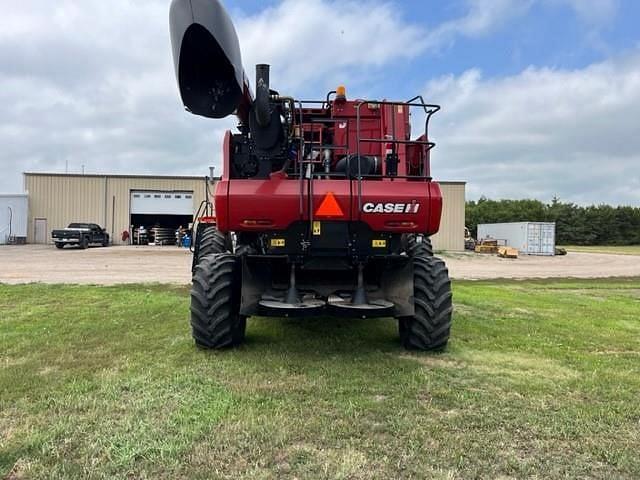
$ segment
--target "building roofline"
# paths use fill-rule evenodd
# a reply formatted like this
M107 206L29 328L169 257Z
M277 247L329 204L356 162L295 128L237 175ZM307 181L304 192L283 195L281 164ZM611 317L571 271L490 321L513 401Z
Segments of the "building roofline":
M205 175L199 176L164 175L138 174L90 174L70 173L48 172L23 172L23 176L39 176L62 177L77 177L100 178L136 178L153 179L155 178L162 179L202 180L205 178ZM436 180L438 184L447 185L466 185L467 182L463 181L445 181ZM220 177L214 177L214 180L219 180Z
M136 174L91 174L69 173L47 172L23 172L23 176L38 176L61 177L78 177L101 178L146 178L151 179L153 178L170 179L203 180L206 175L198 176L164 175Z

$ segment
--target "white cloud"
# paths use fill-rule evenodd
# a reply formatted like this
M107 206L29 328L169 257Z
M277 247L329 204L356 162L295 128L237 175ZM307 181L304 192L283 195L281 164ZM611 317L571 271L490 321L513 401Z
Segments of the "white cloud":
M278 5L251 16L237 19L237 29L247 73L252 79L255 63L270 63L273 67L273 83L284 88L298 90L309 81L315 85L327 82L327 78L337 77L336 73L352 68L379 67L390 62L401 61L415 57L422 49L424 33L422 29L407 22L398 14L399 9L387 3L371 2L308 0L285 0Z
M612 21L616 15L618 8L618 0L612 0L547 0L553 3L566 4L585 22L593 26L598 26L606 24Z
M470 70L459 76L444 76L428 83L425 97L443 105L443 110L432 121L432 138L439 143L432 156L433 172L438 178L468 180L470 197L480 196L520 198L529 197L549 200L555 194L580 203L619 202L640 205L640 131L637 121L640 117L640 51L577 70L562 70L530 68L514 76L496 79L483 79L479 70Z
M352 83L359 80L358 76L366 75L366 69L409 60L426 51L435 51L449 46L459 37L477 37L488 34L507 23L511 19L526 13L534 0L465 0L466 14L429 29L403 18L397 5L375 1L300 0L285 0L281 3L252 16L241 17L236 21L247 74L252 77L255 63L270 63L273 67L274 84L296 90L308 83L321 88L333 86L348 73Z
M467 0L468 8L466 15L443 23L429 33L425 40L425 45L430 48L437 48L451 44L457 36L476 37L485 35L504 25L508 20L526 13L532 5L534 0Z

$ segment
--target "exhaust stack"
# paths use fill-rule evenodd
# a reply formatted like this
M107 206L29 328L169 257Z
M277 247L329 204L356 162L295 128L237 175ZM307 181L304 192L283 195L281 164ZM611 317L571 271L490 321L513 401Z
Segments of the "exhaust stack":
M271 120L271 111L269 103L270 99L269 78L270 66L267 64L258 64L256 67L256 96L254 105L257 123L262 127L267 127Z

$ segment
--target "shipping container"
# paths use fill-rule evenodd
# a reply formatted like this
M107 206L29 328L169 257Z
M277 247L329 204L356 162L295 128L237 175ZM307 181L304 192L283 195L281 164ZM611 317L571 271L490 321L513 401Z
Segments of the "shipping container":
M0 244L17 243L25 243L27 235L28 209L28 194L0 194Z
M504 244L518 249L520 254L537 255L555 255L555 223L551 222L514 222L512 223L478 224L478 241L488 238L496 239L500 245Z

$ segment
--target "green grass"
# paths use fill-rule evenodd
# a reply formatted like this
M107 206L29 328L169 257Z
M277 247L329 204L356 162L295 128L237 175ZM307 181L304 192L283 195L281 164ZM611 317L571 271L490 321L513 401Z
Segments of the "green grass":
M640 255L640 245L630 245L628 246L564 246L565 249L570 252L573 251L578 252L601 253L620 254L631 255Z
M321 318L304 320L254 319L249 322L247 344L236 351L206 352L193 347L188 326L188 292L186 287L154 286L0 286L0 477L56 479L91 478L498 478L639 478L640 470L640 279L612 280L454 282L455 320L450 347L442 354L406 353L398 347L394 322Z

